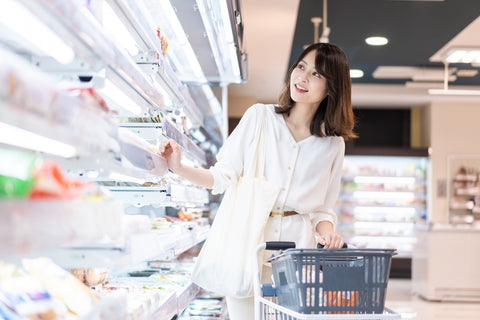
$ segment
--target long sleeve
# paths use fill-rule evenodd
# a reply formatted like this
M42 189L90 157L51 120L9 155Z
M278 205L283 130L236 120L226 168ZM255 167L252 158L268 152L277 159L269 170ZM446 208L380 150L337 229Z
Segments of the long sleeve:
M323 205L315 211L310 213L310 216L312 220L312 224L315 228L318 223L322 221L329 221L335 226L337 222L337 216L333 210L333 208L338 197L338 194L340 190L344 156L345 146L343 139L342 139L337 151L337 154L335 158L331 169L331 173L328 185L325 196Z
M216 157L217 161L209 170L212 173L214 182L212 188L212 194L218 194L223 192L232 184L236 182L243 172L245 162L245 158L251 148L258 125L257 121L260 110L265 105L257 104L248 108L235 129L226 140L220 150Z

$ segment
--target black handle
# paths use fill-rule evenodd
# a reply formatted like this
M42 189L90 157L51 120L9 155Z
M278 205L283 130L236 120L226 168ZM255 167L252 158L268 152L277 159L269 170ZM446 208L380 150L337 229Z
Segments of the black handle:
M296 245L295 242L281 241L269 241L267 242L266 243L266 250L285 250L291 248L295 248Z
M323 249L324 247L325 246L319 243L317 245L318 250L319 249ZM343 248L348 248L348 246L345 242L342 247Z

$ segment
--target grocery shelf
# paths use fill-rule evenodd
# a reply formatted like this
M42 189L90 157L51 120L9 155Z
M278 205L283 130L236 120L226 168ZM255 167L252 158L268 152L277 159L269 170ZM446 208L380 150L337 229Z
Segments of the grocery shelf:
M174 139L182 148L185 152L185 156L193 161L205 166L206 164L206 158L205 151L200 148L193 140L177 129L175 125L165 118L163 118L161 123L156 123L120 122L119 127L128 129L146 140L154 140Z
M143 113L148 114L150 110L163 110L163 96L160 92L152 83L141 69L125 51L118 48L104 31L101 26L91 13L80 2L56 0L41 0L33 2L28 0L20 0L30 10L36 14L43 22L65 38L66 42L70 44L77 55L88 63L97 64L102 63L108 68L107 73L112 75L111 80L125 90L125 94L143 102L141 105Z
M131 33L138 41L136 42L142 44L144 52L158 53L146 58L136 61L141 64L153 64L157 66L157 79L170 98L173 99L175 105L179 107L183 107L185 112L189 117L194 125L198 126L203 124L203 115L192 99L187 89L181 82L176 75L170 65L162 54L161 43L159 39L154 33L158 26L149 24L147 17L148 10L142 2L125 0L118 0L114 1L110 0L108 2L119 18L129 29L136 31ZM161 22L166 24L166 21Z
M152 122L152 123L127 122L122 122L117 126L124 128L126 128L137 134L141 137L146 140L152 140L156 141L158 138L163 136L163 127L161 123Z
M185 206L194 205L203 205L209 202L208 190L197 187L171 183L164 186L153 186L149 187L131 186L105 186L106 189L110 190L114 198L121 202L137 206L152 205L168 205L177 206L181 205Z
M104 153L111 150L118 151L120 146L116 140L117 128L105 116L104 112L88 105L83 101L60 88L51 79L36 68L13 54L0 50L2 57L0 64L0 87L9 88L9 92L0 93L0 117L2 125L12 126L18 130L24 130L69 146L75 149L68 156ZM14 145L21 143L21 134L8 133L4 127L1 142ZM39 144L26 144L19 147L37 150ZM51 150L40 150L49 153L59 153L60 147L56 147ZM8 85L12 82L16 85ZM87 126L90 130L84 130ZM48 143L44 142L42 147ZM17 139L12 139L13 135Z
M168 320L175 319L175 317L178 313L177 302L177 295L174 291L166 297L151 309L154 309L148 313L151 314L145 318L149 319Z
M99 301L97 305L91 311L85 315L81 316L78 320L107 320L111 319L122 320L129 320L126 307L127 303L127 299L125 294L124 294L113 297L102 297Z
M69 269L80 267L86 268L103 267L114 269L120 269L130 265L135 265L145 261L158 259L165 260L172 260L184 251L205 240L210 226L204 226L188 224L188 228L180 224L168 229L162 230L154 230L147 232L128 235L125 242L107 246L100 244L95 244L88 246L66 247L60 248L52 253L57 263L63 267Z
M119 201L123 203L132 204L136 206L141 206L153 204L160 204L164 203L169 202L167 195L167 189L164 187L144 187L114 186L110 187L104 187L110 191L111 191L113 197Z
M206 165L206 157L205 153L198 145L193 142L193 140L187 137L174 125L167 119L162 120L164 131L167 137L174 139L188 154L186 155L192 157L198 161L203 165Z
M79 200L66 199L62 200L4 200L0 201L0 252L3 257L14 257L33 253L58 247L60 245L79 245L92 242L114 242L123 240L122 222L123 218L123 208L120 203L110 201L102 202Z
M196 285L191 282L186 286L177 290L177 314L181 314L183 311L195 297L201 289Z

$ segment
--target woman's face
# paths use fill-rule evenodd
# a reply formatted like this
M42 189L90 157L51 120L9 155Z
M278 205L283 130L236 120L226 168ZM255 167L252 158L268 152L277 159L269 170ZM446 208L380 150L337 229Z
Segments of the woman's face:
M327 80L315 69L315 61L316 51L312 50L300 61L291 74L290 79L290 94L293 101L303 104L308 104L317 107L327 94Z

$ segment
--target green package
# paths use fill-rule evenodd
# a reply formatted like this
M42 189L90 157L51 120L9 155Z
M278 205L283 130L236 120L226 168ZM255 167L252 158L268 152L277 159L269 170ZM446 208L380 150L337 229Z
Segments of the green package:
M18 150L2 149L0 147L0 198L23 198L27 197L33 185L34 181L32 175L32 171L37 157L31 153Z

